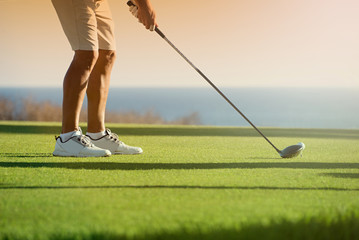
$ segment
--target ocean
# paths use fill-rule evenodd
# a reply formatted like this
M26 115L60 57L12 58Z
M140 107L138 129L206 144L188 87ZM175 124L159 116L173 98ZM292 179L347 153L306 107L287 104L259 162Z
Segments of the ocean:
M359 89L343 88L222 88L224 93L254 124L260 127L318 128L347 129L359 129ZM198 114L203 125L226 126L250 126L213 88L111 88L107 105L108 110L121 112L132 111L141 112L152 110L166 120L170 121L194 113ZM62 104L62 88L0 88L0 95L16 101L30 96L37 101L48 100L56 104ZM86 98L84 104L86 107Z

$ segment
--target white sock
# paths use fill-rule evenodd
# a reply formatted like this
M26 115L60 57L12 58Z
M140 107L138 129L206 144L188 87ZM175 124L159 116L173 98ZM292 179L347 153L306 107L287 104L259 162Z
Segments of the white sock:
M91 139L96 140L100 138L101 138L101 137L106 135L106 131L101 132L93 133L87 132L86 135L88 135Z
M74 135L79 136L77 135L81 135L81 131L70 131L72 132L64 133L60 134L60 136L63 142L66 141Z

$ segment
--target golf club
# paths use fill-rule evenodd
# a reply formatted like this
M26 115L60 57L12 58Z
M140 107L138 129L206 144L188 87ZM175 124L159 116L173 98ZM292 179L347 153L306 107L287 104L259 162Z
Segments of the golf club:
M277 151L282 158L292 158L297 156L302 153L305 147L304 143L301 142L295 145L288 146L288 147L282 150L280 150L261 132L243 113L224 95L221 90L218 89L215 84L206 77L188 58L170 41L158 27L154 27L156 28L154 29L158 35L166 41L177 53L182 56L182 58L206 80L224 99L243 117L261 136ZM129 6L136 6L130 1L128 1L127 4Z

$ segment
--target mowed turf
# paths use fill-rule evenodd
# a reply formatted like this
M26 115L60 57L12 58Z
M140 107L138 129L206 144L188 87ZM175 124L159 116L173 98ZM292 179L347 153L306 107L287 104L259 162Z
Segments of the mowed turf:
M292 159L281 159L268 143L251 128L203 127L191 126L109 125L111 129L119 134L124 142L143 148L145 154L133 156L118 155L105 158L64 158L51 156L55 143L54 136L60 132L60 123L0 122L0 239L137 239L141 240L150 239L359 239L359 130L291 129L262 128L264 132L279 149L302 141L307 145L303 156Z

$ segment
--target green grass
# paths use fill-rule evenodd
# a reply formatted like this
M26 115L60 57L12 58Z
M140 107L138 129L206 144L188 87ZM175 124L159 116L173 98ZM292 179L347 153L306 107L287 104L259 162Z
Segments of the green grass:
M124 142L142 147L145 154L134 156L112 156L108 158L61 158L51 156L55 142L54 137L60 130L59 123L0 122L0 239L134 239L138 240L157 239L359 239L359 130L292 129L264 128L263 131L279 149L303 141L307 146L302 158L283 159L251 128L161 126L139 125L108 125L111 129L119 134Z

